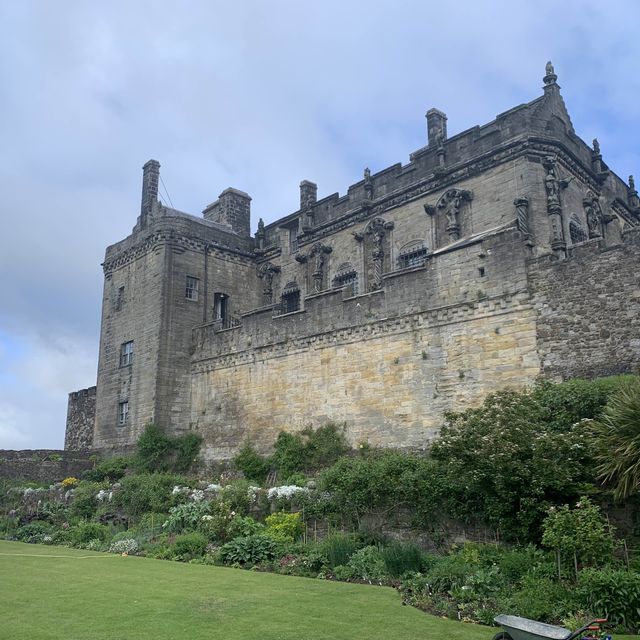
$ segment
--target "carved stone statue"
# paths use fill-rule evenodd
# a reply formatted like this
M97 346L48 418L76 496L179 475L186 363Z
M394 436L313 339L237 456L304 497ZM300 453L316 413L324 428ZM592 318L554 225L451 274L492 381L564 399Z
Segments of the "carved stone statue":
M547 209L551 230L551 246L554 253L560 260L566 258L566 246L562 221L562 209L560 197L560 189L567 186L568 182L564 180L559 180L556 173L556 162L554 157L548 155L542 163L547 172L544 182L547 196Z
M373 199L373 183L371 177L371 173L369 168L365 168L364 173L364 184L365 198L369 201Z
M308 263L311 258L314 258L314 267L311 275L314 291L318 293L322 291L324 282L326 256L332 252L332 247L316 242L307 254L298 254L295 259L302 264Z
M554 67L551 61L548 61L545 66L545 71L546 75L553 75L555 74Z
M372 269L372 276L369 285L369 290L373 291L381 288L385 254L383 241L387 231L391 230L394 226L394 222L386 222L380 218L375 218L368 226L366 230L366 236L370 238L370 257Z
M456 189L450 189L442 196L437 206L438 209L444 212L447 221L446 230L451 240L456 242L460 237L460 224L459 217L461 208L464 202L472 199L472 191Z
M593 150L594 154L599 155L600 155L601 151L600 150L600 145L596 137L593 140Z
M629 190L631 191L635 191L635 185L634 176L630 174L628 183L629 185Z
M591 200L584 200L584 206L588 229L588 235L590 239L594 238L601 237L600 226L600 217L599 206L595 198Z
M258 248L262 250L264 247L265 231L264 227L265 227L262 217L261 219L260 217L256 234L256 238L258 241Z
M273 280L275 275L281 271L280 267L274 265L270 262L265 262L258 269L257 274L260 279L263 280L263 303L266 305L272 304L273 300Z

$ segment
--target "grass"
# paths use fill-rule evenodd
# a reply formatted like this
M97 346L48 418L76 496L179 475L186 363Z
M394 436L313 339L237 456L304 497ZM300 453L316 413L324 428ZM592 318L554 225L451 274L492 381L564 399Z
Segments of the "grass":
M399 595L392 589L267 574L221 567L193 565L134 557L125 557L65 548L0 541L0 637L4 640L63 640L183 639L266 640L339 640L378 639L411 640L419 638L438 640L491 640L495 630L484 627L435 618L410 607L402 607Z

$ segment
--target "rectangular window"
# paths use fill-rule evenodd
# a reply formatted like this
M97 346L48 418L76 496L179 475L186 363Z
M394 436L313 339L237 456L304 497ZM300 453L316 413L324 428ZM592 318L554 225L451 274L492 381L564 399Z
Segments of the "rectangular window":
M129 405L128 401L123 401L118 404L118 425L122 426L128 423L128 419Z
M282 295L282 314L291 313L300 310L300 291L292 291Z
M124 367L133 364L134 348L134 341L129 341L121 344L120 357L120 367Z
M298 250L298 223L296 220L296 226L289 229L289 249L290 253L296 253Z
M334 277L333 284L334 288L339 288L346 287L350 288L350 293L354 296L358 294L358 274L354 271L343 273L339 274Z
M425 264L427 253L427 247L421 247L411 251L400 255L398 259L400 269L421 266Z
M185 297L190 300L197 301L199 292L199 279L191 276L186 276L186 286Z

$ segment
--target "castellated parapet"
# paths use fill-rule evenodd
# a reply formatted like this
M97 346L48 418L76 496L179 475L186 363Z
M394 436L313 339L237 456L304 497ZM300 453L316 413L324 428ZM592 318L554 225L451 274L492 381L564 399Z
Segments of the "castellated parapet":
M448 137L446 114L434 109L427 111L427 145L411 154L408 164L397 164L374 174L365 168L362 179L341 195L318 198L315 182L301 181L299 209L267 226L260 220L255 238L250 237L250 196L230 187L198 218L161 205L154 190L159 163L145 165L142 212L131 236L107 249L95 418L90 428L93 448L104 450L130 447L150 421L175 434L191 430L203 436L205 459L227 459L248 439L265 452L281 429L293 431L334 421L345 424L349 442L423 450L437 434L444 412L477 405L492 390L529 385L538 377L594 376L636 370L640 363L640 286L637 281L640 245L640 209L633 179L627 185L608 168L596 140L589 146L576 135L561 95L553 65L547 65L541 97L499 115L492 123Z

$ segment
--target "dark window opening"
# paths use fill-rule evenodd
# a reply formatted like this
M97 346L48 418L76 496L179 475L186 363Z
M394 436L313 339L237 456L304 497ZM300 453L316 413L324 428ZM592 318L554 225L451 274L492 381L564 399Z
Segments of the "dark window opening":
M358 289L358 274L354 271L344 273L340 273L335 276L333 280L333 288L341 288L345 287L351 290L350 291L351 295L357 295L359 290Z
M484 277L485 275L485 267L480 267L479 266L478 271L480 277Z
M419 246L410 250L402 252L398 258L399 269L404 269L412 267L424 266L427 256L427 248L424 246Z
M586 241L588 239L588 235L580 223L580 222L575 219L572 219L569 224L569 228L571 240L573 244Z
M286 292L282 296L281 303L282 313L285 314L294 312L300 310L300 290Z

